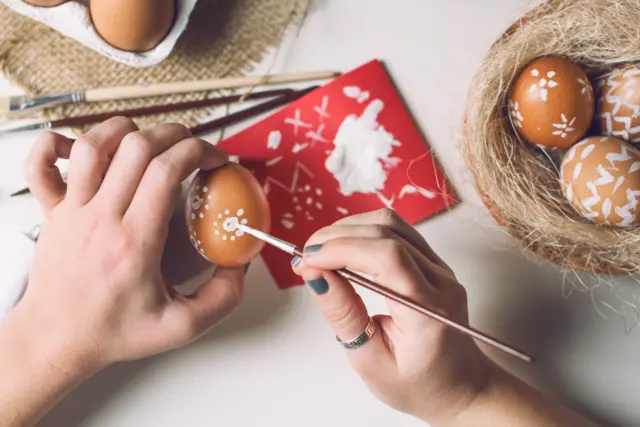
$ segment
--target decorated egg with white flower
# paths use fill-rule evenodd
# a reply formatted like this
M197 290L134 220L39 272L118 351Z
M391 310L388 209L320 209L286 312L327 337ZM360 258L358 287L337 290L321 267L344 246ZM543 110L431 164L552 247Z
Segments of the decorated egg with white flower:
M267 199L257 179L244 167L233 162L221 168L211 171L200 171L194 178L187 193L186 210L188 230L192 244L204 258L220 267L237 267L245 265L258 255L264 245L262 241L244 232L238 225L241 224L268 233L270 229L270 212Z
M625 228L640 225L640 210L637 205L640 194L640 151L624 141L610 136L592 136L571 147L565 154L561 166L561 184L566 198L582 216L598 223Z
M548 56L537 59L525 67L516 79L511 89L509 97L509 117L514 128L523 138L533 144L545 147L566 149L582 138L590 127L594 116L595 103L592 85L584 71L575 63L565 58L552 56Z

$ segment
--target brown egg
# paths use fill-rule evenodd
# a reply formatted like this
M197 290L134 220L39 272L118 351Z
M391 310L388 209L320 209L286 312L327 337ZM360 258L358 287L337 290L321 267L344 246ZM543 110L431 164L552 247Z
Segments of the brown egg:
M270 209L265 195L258 181L247 169L235 163L230 164L212 172L200 171L193 180L188 192L186 210L188 228L193 246L210 262L223 267L237 267L242 266L254 259L265 245L262 241L236 228L237 224L244 224L258 230L268 233L270 229Z
M138 52L150 50L157 46L168 34L173 24L176 12L175 0L91 0L89 8L92 21L97 32L106 42L121 50Z
M632 143L640 143L640 66L629 66L616 69L601 79L597 83L598 90L597 113L599 127L602 134L614 136Z
M569 59L549 56L536 59L524 69L515 81L510 92L509 115L514 128L523 138L534 144L546 147L566 149L582 138L592 123L594 111L594 99L592 86L583 70Z
M581 215L598 223L612 225L619 227L632 227L640 224L640 211L637 207L640 194L640 152L630 144L610 136L594 136L585 139L572 147L566 152L561 165L561 181L564 194Z
M39 7L54 7L70 1L71 0L23 0L23 2Z

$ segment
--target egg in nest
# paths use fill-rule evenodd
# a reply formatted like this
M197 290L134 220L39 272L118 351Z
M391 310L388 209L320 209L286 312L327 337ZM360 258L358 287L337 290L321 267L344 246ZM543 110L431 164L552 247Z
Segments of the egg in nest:
M509 94L509 117L517 133L532 144L550 148L566 149L581 139L590 127L593 120L595 104L592 85L584 71L575 63L565 58L552 56L537 59L525 67L516 79Z
M561 166L561 182L563 191L567 199L581 215L597 223L625 228L640 225L640 209L638 209L638 197L640 197L640 151L622 140L609 136L592 136L571 147L565 154Z

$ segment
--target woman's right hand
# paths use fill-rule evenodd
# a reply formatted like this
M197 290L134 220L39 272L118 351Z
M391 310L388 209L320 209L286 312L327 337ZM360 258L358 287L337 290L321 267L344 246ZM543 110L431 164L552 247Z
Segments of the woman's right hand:
M376 282L466 324L468 320L466 293L452 271L434 252L418 232L390 209L345 218L314 234L306 244L304 259L295 258L293 262L295 272L302 276L314 292L319 307L337 336L347 340L356 337L364 330L370 318L363 301L348 282L330 271L346 268L372 276ZM489 381L490 363L472 340L434 320L392 301L388 301L390 316L374 316L377 330L368 342L357 349L347 350L349 361L377 397L392 407L437 425L448 425L471 405Z

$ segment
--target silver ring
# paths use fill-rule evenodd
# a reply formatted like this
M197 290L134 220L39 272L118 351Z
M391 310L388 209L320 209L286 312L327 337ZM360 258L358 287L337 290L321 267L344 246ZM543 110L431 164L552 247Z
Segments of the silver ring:
M341 340L337 335L336 338L337 342L345 349L355 349L360 347L370 340L376 330L376 326L374 321L370 318L367 325L361 334L351 340L345 341Z

